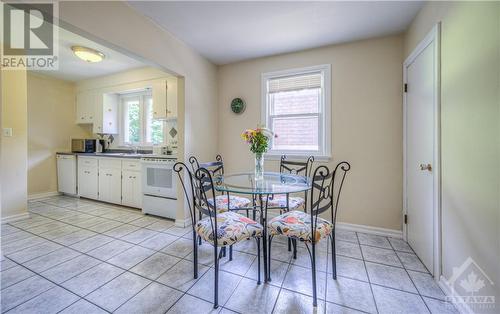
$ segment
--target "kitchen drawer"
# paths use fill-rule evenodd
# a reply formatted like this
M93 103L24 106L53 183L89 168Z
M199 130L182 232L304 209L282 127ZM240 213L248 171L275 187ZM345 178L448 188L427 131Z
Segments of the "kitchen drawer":
M119 169L121 170L122 163L121 159L105 157L106 158L100 158L99 161L99 168L105 169L103 168L110 169Z
M97 158L89 157L78 157L78 162L79 166L83 166L96 167L98 166L98 160Z
M124 170L135 171L139 171L141 170L140 166L141 166L139 161L137 160L122 160L122 169Z

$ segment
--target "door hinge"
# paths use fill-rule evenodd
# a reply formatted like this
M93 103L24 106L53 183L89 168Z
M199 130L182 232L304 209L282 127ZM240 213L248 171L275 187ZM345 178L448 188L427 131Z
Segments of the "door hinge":
M408 224L408 217L406 213L404 216L404 224Z
M406 82L404 85L404 92L407 93L408 91L408 85Z

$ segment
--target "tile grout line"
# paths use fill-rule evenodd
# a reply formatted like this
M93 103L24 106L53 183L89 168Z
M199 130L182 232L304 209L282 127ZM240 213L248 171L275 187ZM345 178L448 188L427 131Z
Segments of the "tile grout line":
M108 235L104 233L117 228L121 227L122 226L118 226L110 229L103 232L97 232L93 230L86 228L79 227L78 225L72 225L71 223L63 222L64 223L69 225L78 227L84 230L87 230L101 235L110 237L116 240L120 240L129 243L150 249L152 249L148 247L142 246L140 244L145 241L154 237L155 235L152 236L144 239L140 242L138 243L134 243L129 241L123 240L124 239ZM167 234L172 236L176 236L182 238L192 240L184 236L189 233L189 231L186 233L182 235L175 235L167 232L157 231L143 227L132 225L133 226L138 227L141 229L145 229L154 231L159 233L160 234ZM381 249L385 249L390 250L386 248L368 245L363 244L363 246L367 246ZM93 237L92 235L91 237L81 240L71 244L72 245L86 240ZM342 256L355 259L360 260L360 259L353 257L340 254L338 255ZM369 261L371 262L383 265L393 266L395 265L390 265L382 263ZM38 236L48 240L52 240L44 237L40 235L35 234L33 235ZM354 242L340 240L339 241L352 243ZM122 224L131 225L131 224L126 223L122 223ZM56 242L57 244L61 245L63 245L57 242ZM402 251L401 252L407 253L409 252ZM30 231L23 230L23 231L28 232ZM135 232L136 231L133 231L128 234ZM59 238L54 238L53 240L60 238L58 237ZM399 267L404 269L404 264L403 267ZM72 249L71 246L67 246ZM99 248L100 247L96 247L95 249ZM103 223L102 221L101 223L97 223L99 224ZM122 237L123 237L127 235L123 235ZM108 218L103 218L106 219L110 219ZM162 249L166 247L167 245L166 246L162 248ZM358 242L358 246L360 245ZM296 266L300 266L302 265L298 265ZM49 221L47 224L50 223ZM171 228L166 229L167 230ZM79 231L74 231L77 232ZM423 271L418 271L421 272Z
M77 296L79 298L76 302L82 299L87 300L83 297L79 295L64 287L48 278L37 272L31 270L21 264L18 264L18 265L31 271L36 275L54 284L55 286L50 288L23 302L10 309L9 310L9 311L17 307L34 299L44 293L50 290L51 290L57 286L67 291L72 294ZM89 302L98 307L104 310L104 309L97 305L89 301ZM34 276L32 276L19 282L17 283L20 283L32 277ZM90 268L90 269L95 267L98 265L94 265L96 266ZM89 293L89 294L95 291L94 289L93 291ZM110 280L112 280L116 278L115 276L114 278ZM73 278L77 276L77 275L73 277L71 278Z
M174 288L164 284L156 281L156 280L169 270L179 263L183 260L193 263L189 260L186 258L188 257L190 253L186 254L186 256L182 257L175 256L161 251L175 242L176 242L180 239L192 240L185 236L189 233L189 231L184 234L180 235L176 234L171 234L167 232L165 232L153 230L153 231L158 232L158 234L167 234L176 237L175 241L173 241L165 246L158 250L145 247L143 247L151 250L155 252L154 253L150 255L153 255L157 253L160 253L175 257L180 259L176 263L163 272L157 279L154 280L138 275L146 279L151 281L151 283L149 284L134 295L121 304L118 308L122 306L126 303L132 298L143 290L147 287L151 285L152 282L155 282L173 289L180 291L180 290ZM304 295L302 293L284 288L283 287L284 282L291 268L293 260L292 262L291 258L288 262L287 269L283 280L280 286L280 290L276 299L275 303L273 307L273 312L276 305L282 290L283 289ZM92 230L76 226L77 227L84 230L89 230L96 233L97 234L90 237L76 242L71 244L71 245L84 241L93 237L93 236L100 235L108 236L108 235L104 234L103 232L106 232L122 226L118 226L102 232L97 232ZM49 217L44 216L37 213L34 214L36 215L43 218L52 220L38 226L41 226L58 221L66 225L71 225L70 223ZM241 275L231 272L231 270L220 270L222 271L235 274L236 275L240 276L239 283L238 281L237 287L239 286L242 280L242 278L246 278L255 281L254 279L247 277L248 269L245 274ZM72 209L64 207L65 210L76 212L92 216L105 219L112 221L116 221L116 220L108 218L104 218L100 216L95 216L87 213L81 212L75 209ZM143 226L138 226L128 223L126 223L119 221L122 225L131 225L140 229L138 230L143 229L152 230L152 229L145 228L150 225L156 223L154 222L150 223L150 224ZM21 228L11 225L9 226L11 226L19 231L27 232L43 239L46 239L46 238L40 235L34 234ZM135 274L137 274L129 270L138 264L142 263L145 260L150 257L148 257L133 266L128 269L125 269L118 266L118 268L122 269L126 272L131 272L129 273ZM97 258L96 259L105 263L116 267L116 265L111 264L106 261L109 260L115 256L119 255L128 250L128 249L124 251L119 253L115 255L104 261ZM171 307L175 305L185 294L187 294L198 299L205 301L205 300L199 298L186 292L181 291L183 294ZM142 247L141 243L146 241L151 238L155 236L153 234L153 236L143 239L141 242L137 243L132 243L133 246L137 246ZM52 239L47 239L49 241L70 249L71 249L75 250L67 245L61 244L51 240L54 240ZM326 272L326 276L328 276L328 252L329 248L327 245L327 257ZM226 302L221 308L221 309L226 308L225 306L230 299L232 295L231 295ZM112 237L114 236L109 236L110 237L116 240L126 241L120 238ZM85 253L77 251L83 255L89 256L92 258L96 258ZM292 266L296 266L307 269L308 268L297 264ZM60 265L61 264L57 264L57 265L52 266L48 269L44 271L46 271L54 267L56 267ZM100 286L88 294L85 296L87 296L102 286ZM61 206L50 204L48 205L55 207L59 207ZM325 311L326 309L326 295L324 299L325 307ZM191 285L189 289L196 284L197 281ZM143 216L142 218L138 218L133 220L133 221L144 218ZM345 256L349 258L358 259L349 256ZM105 222L100 222L96 224L107 223ZM98 247L91 249L93 250L98 248L102 246L100 246ZM73 259L63 262L63 263L71 261ZM14 261L12 261L16 264L20 265L20 264ZM35 272L34 273L43 277L44 278L43 276ZM361 253L364 261L364 258L362 252ZM84 296L83 298L78 299L82 299L86 300ZM213 266L209 266L209 268L213 268ZM344 256L345 255L339 254L340 256ZM358 242L358 247L360 247L360 245ZM22 267L26 268L25 266L21 265ZM56 285L61 287L58 283ZM356 237L358 238L358 236L356 233ZM366 264L365 266L365 272L366 270ZM68 290L63 287L62 288L66 290ZM118 210L123 210L121 209L115 209ZM60 229L65 227L64 226L60 228ZM130 233L135 232L134 230ZM349 241L343 241L346 242L351 242ZM88 218L90 219L88 220L92 219L94 218ZM55 239L59 238L58 236L57 238L53 238ZM104 284L102 285L104 285L108 283L108 282ZM69 280L74 277L71 277ZM342 241L344 240L340 240L338 241ZM131 242L125 241L129 243ZM116 277L112 279L112 280L116 278ZM373 296L373 292L372 290L372 294ZM133 248L132 246L130 249ZM197 279L200 280L201 278ZM393 251L395 251L394 248ZM41 257L45 255L40 256ZM74 231L77 232L79 231ZM254 254L249 254L252 255ZM283 261L278 261L281 262ZM79 275L74 275L77 276ZM343 277L345 276L340 276ZM348 278L350 277L345 277Z
M279 287L278 295L277 296L272 309L270 313L274 313L277 304L282 291L284 290L283 286L285 282L287 276L292 266L293 252L293 248L291 252L292 254L287 264L287 268L283 277L283 279ZM271 271L269 266L269 272Z
M175 288L169 286L156 281L156 279L152 280L139 274L133 272L128 269L125 269L120 267L116 265L111 264L106 261L100 259L93 256L88 255L87 252L77 252L82 253L78 256L85 255L95 259L102 262L98 264L72 277L71 277L64 281L62 283L66 282L74 278L83 273L88 271L93 268L103 263L104 263L121 269L125 271L123 272L106 282L101 285L84 296L80 296L67 289L59 284L56 283L37 272L33 271L29 269L25 266L14 261L13 262L24 268L25 268L31 271L35 274L45 279L66 290L71 293L76 295L81 299L83 299L101 308L96 304L85 298L85 297L89 295L116 278L126 272L131 272L129 273L134 274L151 281L151 283L154 282L167 286L167 287L175 289ZM78 257L77 255L75 258L69 260L52 266L44 271L46 271L58 266L64 263L72 260ZM174 256L173 257L179 258L179 261L178 261L164 272L162 275L177 264L183 259L178 257ZM115 254L114 256L109 258L108 260L119 254L124 253L122 252ZM29 301L34 298L30 298L30 299L22 303L22 304ZM61 245L64 247L69 248L68 246ZM142 262L143 261L139 261L136 265ZM53 241L49 239L46 240L54 242ZM41 293L43 293L47 291L51 289L49 289ZM182 237L177 236L179 237L176 241ZM162 253L171 256L173 256L165 253ZM26 231L24 231L30 233L32 232ZM156 251L157 254L160 251ZM39 257L46 256L44 255L43 255ZM15 307L22 305L20 304ZM101 233L96 233L99 234L103 234ZM25 280L18 282L19 283L23 281ZM127 299L126 303L129 299ZM98 248L101 247L100 245ZM30 278L33 277L32 275ZM35 296L36 297L39 295Z
M105 263L122 269L126 272L130 272L132 274L137 275L147 280L151 281L148 285L132 296L119 306L120 307L127 302L141 291L154 282L168 287L179 291L189 295L188 293L187 291L185 292L157 281L155 281L172 268L183 260L190 262L193 262L184 258L189 255L189 253L183 258L165 253L159 250L149 249L156 252L150 255L152 256L156 253L161 253L173 257L180 259L176 263L164 271L159 277L154 280L143 276L132 271L130 269L146 260L148 257L128 269L125 269L119 266L112 264L108 263L107 261L120 254L126 251L120 252L106 260L102 260L93 256L87 254L87 252L79 252L82 254L96 259ZM85 297L89 295L108 283L109 281L98 287L81 298L95 305L96 305ZM177 239L171 243L161 248L163 249L173 243L180 239L185 239L181 236L177 235ZM64 282L68 281L82 273L80 273L72 277L64 281ZM190 295L191 296L204 301L206 300L201 299L194 295ZM117 276L110 280L110 281L115 279L119 276L123 274L124 272ZM241 282L243 276L236 274L234 274L239 276ZM131 243L137 246L141 246L139 244ZM103 235L105 234L97 232L97 234ZM94 250L103 246L98 247L91 250ZM148 239L144 239L141 243L147 240ZM52 266L54 267L60 265L60 264ZM209 268L213 268L213 266L208 266ZM190 288L197 283L195 282ZM146 229L145 227L141 229ZM83 271L85 272L89 270ZM181 296L179 299L183 297ZM98 266L98 265L91 268ZM178 301L177 300L174 304ZM104 244L105 245L108 243ZM48 270L51 268L47 269ZM225 270L220 270L223 271ZM229 271L224 271L227 272ZM228 272L231 273L233 272Z
M358 246L359 246L361 253L361 255L363 259L363 263L365 271L367 276L368 282L370 289L372 297L372 299L374 303L376 312L379 313L378 307L374 294L369 274L367 270L366 263L363 252L361 248L361 244L359 243ZM359 242L359 237L358 233L356 231L356 236Z
M107 260L102 260L93 256L86 254L88 253L80 252L84 255L94 258L107 264L109 264L113 266L117 266L107 262ZM134 271L129 270L135 266L133 266L129 269L125 269L118 266L118 268L123 269L133 274L136 274L148 280L152 280L150 279L139 274L132 272ZM247 278L245 273L245 275L240 275L227 270L224 272L228 272L241 277ZM175 258L179 258L180 257L171 255L170 254L154 250L156 253L160 253L175 257ZM287 269L287 273L290 268L291 268L292 264L292 259L290 259L289 264L289 268ZM181 261L179 260L178 262L164 272L162 275L172 268ZM64 281L64 282L68 281L73 278L77 276L82 273L79 273L79 274L72 277ZM300 265L294 265L292 266L297 266L301 268L307 269L307 268ZM61 264L56 264L58 265L55 265L44 271L46 271ZM90 294L101 287L103 286L101 286L92 291L88 294L86 296ZM188 260L184 257L185 258L180 258L189 262L193 262L189 260ZM175 242L183 237L177 237L179 238L171 243ZM137 263L136 265L141 263L142 262L147 259L147 258L142 261ZM124 252L121 252L114 255L115 256L120 254ZM209 268L213 268L213 264L212 266L209 266ZM254 279L250 278L247 279L250 279L255 281ZM171 288L174 288L167 285L165 285ZM190 295L194 297L199 298L193 295ZM169 246L171 244L167 245L165 247ZM189 253L185 256L187 257L189 254ZM110 257L108 260L112 258L114 257ZM158 281L154 280L153 281L157 282ZM86 300L88 300L84 298L86 297L82 297ZM283 285L284 281L283 282L281 286ZM101 234L103 233L99 233L97 234ZM185 292L188 294L190 293ZM89 270L84 271L85 272ZM108 283L103 284L104 285ZM98 265L94 266L95 267ZM225 270L220 270L223 271ZM117 277L113 278L114 279ZM193 285L195 284L194 282ZM289 289L284 289L287 290ZM295 292L297 291L292 291Z
M420 298L429 312L429 313L433 313L432 312L429 307L425 301L423 297L420 293L420 291L416 285L413 279L410 275L405 266L404 268L405 272L412 283ZM401 259L397 253L396 255L401 264L404 266L404 265ZM389 240L389 242L392 248L392 245Z

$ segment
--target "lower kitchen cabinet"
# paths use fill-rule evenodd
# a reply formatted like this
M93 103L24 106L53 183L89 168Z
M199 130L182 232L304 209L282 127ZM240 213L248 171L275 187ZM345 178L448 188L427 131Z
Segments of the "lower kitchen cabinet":
M108 158L99 160L99 195L98 199L105 202L121 204L122 189L121 188L121 160Z
M80 163L78 166L78 196L94 199L98 199L98 170L97 166L82 166Z
M142 200L141 175L140 171L122 170L122 197L121 204L127 206L141 208Z
M140 161L136 160L125 159L104 157L98 157L78 156L78 195L82 197L93 199L115 204L138 208L142 208L142 195L141 166Z

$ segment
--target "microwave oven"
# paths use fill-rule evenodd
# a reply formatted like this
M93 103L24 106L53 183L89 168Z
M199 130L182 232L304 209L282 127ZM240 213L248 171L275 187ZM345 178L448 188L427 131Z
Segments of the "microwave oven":
M95 139L72 139L71 144L71 150L72 152L83 153L95 153L97 148L97 140Z

